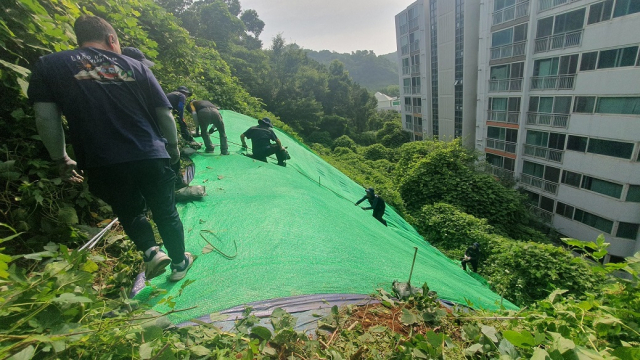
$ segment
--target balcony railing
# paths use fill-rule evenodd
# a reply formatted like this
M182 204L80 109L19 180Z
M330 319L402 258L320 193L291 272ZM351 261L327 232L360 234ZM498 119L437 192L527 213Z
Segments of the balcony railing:
M559 150L536 146L525 144L524 147L524 154L531 157L543 159L554 162L562 163L563 159L563 155L564 151L563 150Z
M490 121L498 122L515 124L519 124L519 118L520 112L510 111L503 111L489 110L487 120Z
M414 127L414 132L420 132L420 134L423 130L422 129L422 125L415 124Z
M543 222L548 223L552 223L554 214L553 213L535 206L531 206L529 209L532 214L537 217Z
M410 44L410 51L411 53L420 51L419 41L414 41L414 42Z
M420 69L419 64L416 64L411 66L411 73L414 74L418 74L420 73Z
M576 47L581 45L581 41L583 30L580 30L566 33L544 37L535 39L534 49L534 53L539 53L548 51L552 50L561 49L572 47Z
M404 55L409 54L409 46L408 44L406 45L401 46L401 54Z
M515 91L522 91L522 78L512 78L508 79L489 80L489 92Z
M411 123L405 123L405 127L408 131L409 130L413 131L413 124Z
M572 74L570 75L551 76L535 77L531 77L531 90L539 90L552 89L559 90L566 89L570 90L574 89L576 74Z
M404 34L408 32L408 24L403 24L405 25L400 25L399 30L400 30L400 34Z
M486 147L489 148L503 151L508 153L512 153L515 154L516 152L517 144L515 143L490 138L486 138Z
M412 110L412 105L405 104L404 107L405 112L411 113L413 109Z
M410 67L408 66L403 66L402 69L402 74L405 75L409 75L410 73Z
M525 1L520 3L504 8L493 13L493 20L492 25L496 25L519 18L524 17L529 15L529 1Z
M539 4L539 8L538 12L539 12L550 9L557 6L565 4L570 2L579 1L577 0L540 0Z
M421 110L421 106L413 106L413 113L418 113L419 115L422 111Z
M558 128L567 128L570 115L568 114L561 114L539 113L535 113L531 112L527 114L527 125L533 125L546 126Z
M486 164L486 171L495 176L500 178L507 177L513 179L514 177L514 172L510 170L504 168L489 164Z
M526 46L526 41L523 41L515 43L496 47L491 48L490 53L491 51L491 60L507 58L524 55Z
M412 89L412 94L420 94L420 86L413 86Z
M520 182L530 186L538 188L548 193L557 194L558 187L558 183L551 182L531 175L522 173L520 176Z
M403 93L406 94L411 94L411 87L409 86L403 86Z

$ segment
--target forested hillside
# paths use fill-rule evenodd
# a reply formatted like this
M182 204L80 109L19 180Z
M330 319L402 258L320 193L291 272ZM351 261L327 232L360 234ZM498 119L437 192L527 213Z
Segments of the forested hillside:
M339 53L326 50L319 51L305 50L309 57L323 64L328 65L335 59L343 63L346 70L354 81L364 87L373 92L386 90L389 86L398 86L398 71L397 60L393 52L394 57L392 61L387 54L378 56L372 51L360 50L350 53ZM393 96L397 96L397 94L387 94Z
M405 359L420 358L443 359L640 359L640 321L639 254L623 263L600 265L608 245L601 236L595 243L568 239L558 246L553 232L530 217L523 195L483 172L483 161L457 141L446 143L433 140L409 143L396 112L377 112L373 95L355 76L367 77L367 71L349 70L348 63L357 56L368 69L385 68L390 73L398 69L386 59L363 51L325 64L312 58L307 51L276 36L265 51L258 37L265 25L254 10L243 8L239 0L5 0L0 3L0 185L0 343L0 359L86 359L185 359L189 358L240 359ZM83 13L101 16L114 25L123 46L137 46L156 64L152 69L166 93L184 84L193 90L196 98L208 99L224 108L254 117L271 116L276 126L302 140L318 154L364 187L371 186L437 248L452 259L459 260L470 242L480 242L483 256L476 278L485 277L491 289L523 308L518 312L469 312L467 308L442 310L433 292L400 300L382 291L379 304L360 309L354 307L336 308L319 323L330 332L319 332L314 340L292 328L296 319L280 310L271 315L272 332L260 325L249 308L230 334L207 324L181 328L169 327L163 314L149 312L148 307L127 297L143 259L118 226L101 246L91 251L76 250L115 217L108 205L88 192L88 185L63 182L36 132L33 110L25 96L31 69L39 56L77 47L72 24ZM177 312L175 299L154 288L152 293ZM611 276L622 271L630 281ZM584 256L574 257L570 250L577 250Z

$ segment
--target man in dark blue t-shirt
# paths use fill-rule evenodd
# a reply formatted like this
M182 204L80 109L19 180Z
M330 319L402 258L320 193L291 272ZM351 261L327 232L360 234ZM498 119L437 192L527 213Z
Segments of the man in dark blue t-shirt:
M58 164L62 176L66 181L81 182L85 179L76 172L76 166L86 172L90 191L111 205L127 234L140 250L144 252L146 279L160 275L170 263L172 270L169 280L176 281L184 278L195 257L185 251L183 226L176 209L174 195L174 173L169 166L180 159L175 123L170 111L171 107L153 74L142 63L122 55L116 33L111 25L99 17L83 15L75 21L74 29L80 48L43 56L37 62L30 81L28 96L34 104L37 129L52 159ZM156 245L154 233L145 213L146 205L150 208L169 256ZM78 162L71 160L67 154L61 114L66 117L69 127L69 139Z
M253 158L260 161L267 162L266 158L271 155L275 154L278 161L278 165L282 166L286 166L285 160L288 158L287 152L276 135L272 128L271 120L266 117L258 121L258 126L251 127L240 136L243 148L247 148L247 146L245 138L251 139L252 145ZM276 143L272 145L271 140Z

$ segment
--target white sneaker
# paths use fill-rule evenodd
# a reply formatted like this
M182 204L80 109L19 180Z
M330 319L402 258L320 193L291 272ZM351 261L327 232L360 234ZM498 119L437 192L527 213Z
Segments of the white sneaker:
M145 266L145 276L146 280L150 280L160 275L165 272L165 268L171 263L171 259L167 255L166 253L161 250L156 250L151 253L149 257L144 256Z
M185 264L182 266L176 266L172 263L171 265L172 273L169 278L169 281L175 282L183 279L186 275L186 274L193 264L193 262L195 259L193 255L189 252L185 252Z

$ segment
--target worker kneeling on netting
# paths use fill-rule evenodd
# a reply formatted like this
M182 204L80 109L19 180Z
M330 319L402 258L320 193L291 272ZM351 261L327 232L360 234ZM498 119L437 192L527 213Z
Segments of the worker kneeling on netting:
M356 207L365 200L368 200L371 206L361 208L364 210L373 210L373 217L383 224L383 225L387 226L387 222L383 218L386 206L384 200L380 196L375 193L373 188L369 188L364 191L366 192L365 196L355 203Z
M267 157L275 154L278 161L278 165L282 166L286 166L285 160L290 159L288 153L279 140L272 128L273 127L270 119L265 117L265 118L258 120L258 126L251 127L240 136L243 148L247 149L247 146L245 138L251 139L252 145L253 158L260 161L267 162ZM276 143L272 145L271 140Z

